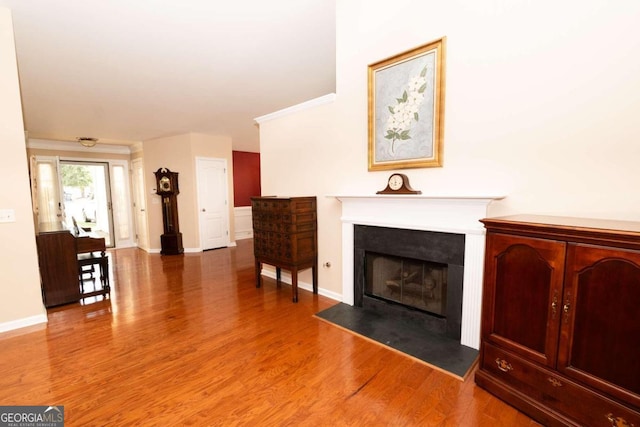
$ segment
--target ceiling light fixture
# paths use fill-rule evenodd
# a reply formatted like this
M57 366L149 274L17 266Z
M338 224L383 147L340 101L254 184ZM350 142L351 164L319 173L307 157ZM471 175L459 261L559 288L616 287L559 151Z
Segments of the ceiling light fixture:
M95 146L98 140L98 138L88 137L77 137L76 139L79 143L85 147L91 147Z

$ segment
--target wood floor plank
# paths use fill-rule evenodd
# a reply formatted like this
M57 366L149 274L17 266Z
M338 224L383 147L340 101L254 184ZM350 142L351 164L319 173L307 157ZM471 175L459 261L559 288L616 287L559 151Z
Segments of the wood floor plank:
M134 249L110 250L112 287L111 298L94 297L86 302L48 309L48 325L0 334L0 405L65 405L66 426L146 426L169 425L218 426L433 426L538 425L527 417L474 385L472 375L463 381L316 318L314 314L333 305L337 302L300 289L299 303L291 303L289 286L277 287L275 281L265 276L262 288L256 288L251 240L240 240L237 247L176 256L163 256Z

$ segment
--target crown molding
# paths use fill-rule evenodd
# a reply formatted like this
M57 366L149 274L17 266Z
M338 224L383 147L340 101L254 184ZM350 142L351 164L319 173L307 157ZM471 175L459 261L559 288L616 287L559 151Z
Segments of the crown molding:
M129 146L106 144L97 143L94 147L84 147L78 142L60 141L41 139L28 139L26 146L31 149L41 149L61 151L66 151L81 152L85 153L89 152L96 153L120 154L131 155L131 150Z
M322 105L331 103L335 101L336 97L336 93L331 93L299 104L265 115L253 119L259 124L275 119L290 115L295 113L301 111L316 107Z

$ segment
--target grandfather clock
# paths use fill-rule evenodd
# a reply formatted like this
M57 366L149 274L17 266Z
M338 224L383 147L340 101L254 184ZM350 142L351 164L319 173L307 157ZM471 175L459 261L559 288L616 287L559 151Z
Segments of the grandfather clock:
M177 203L177 195L179 194L178 179L178 172L172 172L166 168L160 168L155 172L156 182L156 193L162 197L162 206L164 233L161 236L161 254L166 255L175 255L182 254L184 251L182 240L182 235L179 230L178 212Z

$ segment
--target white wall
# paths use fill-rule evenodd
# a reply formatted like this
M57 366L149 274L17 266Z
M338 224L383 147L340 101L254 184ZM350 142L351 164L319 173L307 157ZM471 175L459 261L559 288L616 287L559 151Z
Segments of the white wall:
M35 236L30 196L29 180L23 121L14 43L12 18L9 10L0 6L0 95L0 145L2 152L0 159L0 168L4 179L9 185L4 186L0 201L0 209L12 211L15 215L15 222L0 223L0 302L0 332L47 321L46 312L42 301Z
M413 187L425 193L502 193L508 197L490 206L490 217L520 212L640 220L640 169L636 163L640 156L640 120L636 119L640 104L640 4L634 0L588 0L580 2L505 0L411 1L374 1L337 0L337 95L335 103L261 123L262 194L293 195L315 195L319 197L319 262L331 261L332 268L320 268L319 285L325 293L340 293L340 203L324 195L346 193L372 194L383 188L391 171L367 172L367 65L446 36L446 86L443 168L405 169ZM309 282L309 275L300 279Z

